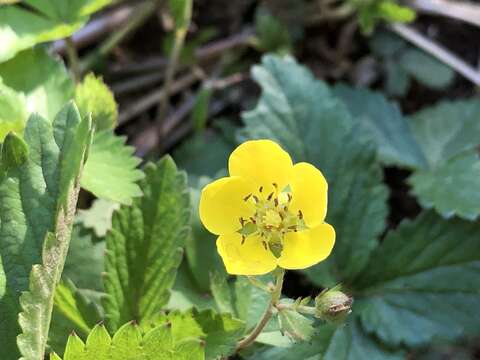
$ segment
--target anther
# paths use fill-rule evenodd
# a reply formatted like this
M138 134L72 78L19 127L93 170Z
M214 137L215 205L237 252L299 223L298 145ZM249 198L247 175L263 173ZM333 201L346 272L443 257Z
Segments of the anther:
M252 196L256 203L260 202L259 201L258 197L254 195L252 195Z
M245 235L242 235L241 245L243 245L245 243L246 237Z
M256 224L256 220L252 217L250 217L251 222L254 224Z
M287 193L288 199L289 204L292 200L292 195L289 193Z
M248 195L243 199L245 202L249 200L248 199L253 195L251 194Z
M272 184L277 191L278 189L278 184L276 183L272 183Z
M259 191L261 194L263 190L263 186L260 186Z
M276 198L275 197L274 202L276 208L279 204L279 202L278 198Z
M299 219L303 219L303 214L301 210L300 211L299 209L298 214Z
M269 202L272 198L274 194L274 192L273 192L269 194L267 198L267 199Z
M267 245L268 244L264 241L262 241L263 247L264 245L265 250L268 250Z

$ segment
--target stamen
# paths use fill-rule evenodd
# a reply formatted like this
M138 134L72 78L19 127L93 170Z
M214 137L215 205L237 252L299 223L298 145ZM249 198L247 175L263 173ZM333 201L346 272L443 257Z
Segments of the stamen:
M268 250L267 245L268 244L264 241L262 241L262 243L266 251Z
M243 199L245 202L249 200L248 199L253 195L251 194L248 195Z
M277 191L278 189L278 184L276 183L272 183L272 184Z
M256 203L260 202L259 201L258 197L254 195L252 195L252 196Z
M252 217L250 217L251 222L254 224L256 224L256 220Z
M241 245L243 245L245 243L246 237L245 235L242 235Z
M263 186L260 186L259 191L261 194L263 190Z
M269 202L272 198L274 194L274 192L273 192L269 194L267 198L267 199Z
M278 198L276 198L275 197L274 202L276 208L279 204L279 202Z
M242 227L244 226L245 221L246 220L242 218L244 217L240 217L239 220Z
M289 204L292 200L292 195L289 193L287 193L288 199Z
M303 214L301 210L300 211L299 209L298 214L299 219L303 219Z

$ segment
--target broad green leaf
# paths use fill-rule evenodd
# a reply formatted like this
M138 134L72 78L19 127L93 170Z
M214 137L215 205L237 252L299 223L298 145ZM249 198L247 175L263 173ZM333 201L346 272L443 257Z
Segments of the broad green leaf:
M103 289L101 274L104 268L104 262L105 242L94 242L94 236L90 231L75 223L72 233L69 250L63 273L64 277L72 280L80 288L102 291Z
M27 117L28 117L26 105L26 101L23 95L16 92L1 82L0 78L0 144L10 131L16 132L18 134L22 134L24 129Z
M120 204L108 200L100 199L95 199L90 208L86 210L78 210L76 219L80 223L86 228L92 230L97 237L102 238L106 235L107 231L111 229L112 217L113 213L120 208Z
M424 207L433 208L445 217L449 217L455 214L465 219L476 219L480 214L480 208L478 204L479 172L479 159L474 153L480 142L480 102L476 100L467 101L444 102L430 108L425 109L414 115L411 121L413 131L428 161L428 168L419 170L412 175L409 180L413 187L413 193L418 196L419 201Z
M470 100L446 101L422 110L414 115L411 120L411 126L414 134L424 153L430 169L442 164L447 160L465 151L475 149L480 143L480 123L478 120L480 116L480 101L475 99Z
M404 360L404 355L400 352L390 352L374 339L364 332L356 320L352 319L350 323L337 328L332 325L326 325L320 326L310 341L306 342L301 342L290 347L285 348L277 347L267 347L254 353L249 359L254 360L296 360L300 359L309 360L358 360L362 359L381 360Z
M26 108L21 111L30 114L34 112L39 114L51 122L56 115L73 96L74 92L74 85L64 65L60 59L52 57L42 48L37 48L24 51L18 54L14 58L7 62L0 64L0 75L5 85L16 91L21 96L25 98Z
M118 116L118 109L113 94L104 82L101 77L97 77L90 73L83 79L82 83L77 85L75 92L75 100L79 108L80 113L84 116L91 114L97 132L115 128Z
M19 136L12 132L7 135L2 146L1 150L1 161L0 168L2 172L2 175L10 170L22 165L28 160L28 155L29 151L28 146Z
M21 51L32 47L37 44L67 37L74 33L77 30L88 20L88 15L96 11L111 2L111 0L71 0L67 1L59 0L24 0L22 4L5 5L0 7L0 41L3 45L0 49L0 63L10 59L17 53ZM31 9L22 5L32 6Z
M169 314L160 316L155 322L156 325L163 323L169 323L171 326L173 339L176 343L184 341L190 338L199 338L205 341L205 351L206 359L217 359L226 357L234 351L236 343L242 336L244 331L245 323L242 321L233 317L232 314L220 314L210 310L199 311L194 308L186 312L182 313L177 311L171 312Z
M138 197L143 194L136 182L143 178L143 174L136 166L142 161L133 155L134 148L125 145L126 138L117 136L111 130L105 130L95 134L90 155L86 164L81 180L82 187L100 198L128 205L132 203L132 198Z
M416 168L422 167L426 165L426 161L419 145L413 135L408 122L404 119L400 110L397 104L389 101L380 93L360 88L352 88L345 85L337 85L334 89L334 94L344 101L350 111L361 123L371 135L373 139L377 144L380 157L381 160L388 165L398 165Z
M113 215L112 229L106 236L105 281L105 290L107 294L104 304L109 328L115 330L120 325L131 320L143 321L151 317L166 305L170 296L170 290L174 283L177 269L180 264L182 253L182 246L189 235L190 204L185 175L177 170L171 157L165 157L156 164L148 164L145 169L146 177L140 184L145 197L135 200L131 207L124 206Z
M172 334L173 332L171 326L167 325L161 325L152 329L142 336L136 324L128 323L121 327L112 339L103 325L97 325L92 331L88 337L85 344L76 334L70 335L65 352L64 360L88 360L92 359L101 360L108 360L112 359L119 360L148 360L152 359L173 360L201 360L205 359L205 350L202 341L194 338L186 339L181 342L175 342ZM51 359L57 359L58 355L51 354Z
M396 347L401 344L416 346L428 343L433 337L455 339L467 333L477 333L480 326L480 315L471 310L480 307L480 228L478 224L457 219L446 221L431 211L421 215L413 221L407 221L401 224L398 229L390 233L382 244L374 253L365 271L355 284L361 291L355 298L361 310L360 314L363 327L370 332L374 333L386 343Z
M329 184L329 203L327 222L333 225L337 233L337 240L332 254L327 261L313 268L312 272L324 274L327 266L332 274L341 274L344 280L352 279L365 265L372 250L377 244L377 237L385 227L387 189L382 183L382 173L375 154L375 148L365 138L364 130L352 119L345 106L334 96L323 82L314 79L313 75L305 68L299 65L290 57L283 58L271 56L265 56L261 66L254 67L253 76L262 87L262 95L256 108L242 115L246 126L243 133L245 138L269 138L278 142L291 154L295 162L306 161L318 167L326 177ZM316 275L310 277L315 281Z
M19 359L15 339L20 330L17 324L18 313L23 309L18 321L24 332L18 338L18 345L24 359L39 359L43 354L45 346L53 301L54 288L60 277L69 243L70 232L78 191L78 178L91 138L91 122L89 118L81 119L75 106L71 102L57 116L53 124L37 115L32 115L27 123L24 135L24 140L28 147L28 157L22 165L9 168L0 180L0 240L4 245L1 250L0 287L1 314L0 331L0 346L5 352L6 359ZM8 152L7 143L3 147L3 153Z
M463 218L471 220L475 220L480 213L480 163L478 155L475 151L469 151L456 156L448 160L443 164L432 170L424 170L415 172L407 181L413 186L413 192L419 199L419 201L424 208L433 208L445 218L449 218L455 214Z
M271 299L270 294L252 285L246 277L238 277L234 284L234 303L237 317L245 321L246 324L245 329L248 333L256 325L267 307ZM268 324L267 326L265 330L268 330Z
M210 288L216 304L220 312L225 312L237 315L237 313L234 307L234 296L231 284L227 280L227 276L223 273L213 273L210 277Z
M453 70L431 56L415 48L410 48L403 52L403 53L399 59L399 64L415 79L422 84L434 89L442 89L451 84L454 79L455 74Z
M386 77L385 82L385 89L387 93L396 96L405 96L411 84L410 77L408 73L398 64L392 60L388 60L385 64Z

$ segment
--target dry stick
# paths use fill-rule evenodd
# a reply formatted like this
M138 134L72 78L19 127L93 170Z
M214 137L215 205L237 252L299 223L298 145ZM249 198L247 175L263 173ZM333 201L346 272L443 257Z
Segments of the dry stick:
M163 73L154 73L152 74L148 74L134 77L121 81L116 82L110 86L111 90L117 95L122 95L129 92L137 91L155 84L160 82L165 77Z
M419 11L428 13L457 19L480 27L480 7L479 5L467 2L442 0L410 0L407 4Z
M412 28L401 24L390 24L390 29L407 40L435 57L439 60L450 66L467 79L476 85L480 87L480 72L446 49L445 48L429 39Z
M153 13L156 7L156 2L147 2L138 6L136 10L131 16L128 23L119 30L106 39L105 42L82 62L82 71L85 72L89 69L101 58L107 55L127 36L143 24Z
M72 40L70 36L65 39L67 47L67 54L69 62L69 65L74 77L75 82L77 82L77 83L81 81L81 73L78 54L75 45Z
M248 44L253 34L253 29L247 28L241 32L232 36L210 43L199 48L195 52L195 58L196 62L201 62L217 56L231 49ZM163 57L153 57L141 63L122 65L113 68L113 72L121 74L130 73L139 73L153 71L158 71L164 68L168 64L168 60Z
M127 22L129 18L134 11L135 7L131 6L122 6L107 13L89 22L88 24L72 35L71 39L78 50L95 42L100 38L117 29ZM53 43L51 50L56 53L63 54L67 51L67 45L65 40L58 40Z
M165 96L165 91L163 87L154 91L143 97L131 105L126 109L121 112L119 117L118 124L122 125L129 121L136 116L158 103L158 98ZM180 78L172 84L170 90L170 94L176 93L192 85L199 80L198 75L194 72L186 75Z
M271 300L260 320L255 327L251 333L237 343L236 350L238 351L252 344L265 327L273 314L273 310L276 306L280 298L285 270L281 269L277 269L278 273L275 288L272 294Z

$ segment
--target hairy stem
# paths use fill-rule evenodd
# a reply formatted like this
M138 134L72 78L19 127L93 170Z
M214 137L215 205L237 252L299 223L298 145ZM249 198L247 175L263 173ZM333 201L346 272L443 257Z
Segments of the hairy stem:
M271 296L271 300L264 313L255 327L251 333L237 343L236 350L238 351L252 344L258 336L263 330L272 316L273 310L276 307L281 295L281 293L285 271L284 269L277 269L276 282L275 287L273 291Z

